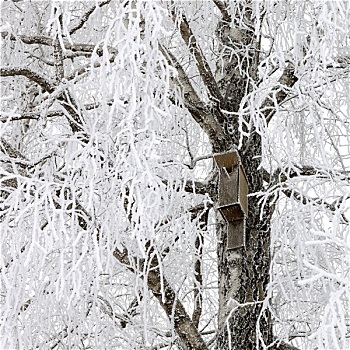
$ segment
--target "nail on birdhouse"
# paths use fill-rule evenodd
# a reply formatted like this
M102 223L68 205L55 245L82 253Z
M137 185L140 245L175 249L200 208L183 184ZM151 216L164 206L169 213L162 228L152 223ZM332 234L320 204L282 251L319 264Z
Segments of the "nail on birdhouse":
M218 209L227 223L228 237L228 249L238 248L245 245L245 221L248 214L248 183L241 161L240 157L237 151L230 151L230 152L214 155L215 161L219 169L219 190Z

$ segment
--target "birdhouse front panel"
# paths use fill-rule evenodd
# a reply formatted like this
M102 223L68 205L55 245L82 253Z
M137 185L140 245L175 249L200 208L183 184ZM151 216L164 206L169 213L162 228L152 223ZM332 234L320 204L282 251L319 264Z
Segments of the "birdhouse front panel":
M219 188L219 206L226 205L233 203L237 203L239 195L237 190L239 185L239 168L237 164L236 166L232 167L228 172L226 168L220 169Z
M227 225L227 249L234 249L239 248L245 246L246 237L245 232L245 220L234 220L236 221L228 222Z
M219 188L219 194L218 207L227 221L241 219L248 214L248 185L246 177L243 169L241 165L237 164L228 171L226 168L220 169Z

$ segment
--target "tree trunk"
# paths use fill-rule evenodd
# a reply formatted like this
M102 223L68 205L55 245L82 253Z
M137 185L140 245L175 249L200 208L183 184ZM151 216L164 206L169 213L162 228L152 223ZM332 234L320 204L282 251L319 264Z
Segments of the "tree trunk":
M257 349L262 341L266 344L272 342L272 326L270 320L270 316L266 310L261 315L262 303L266 296L266 286L269 280L270 252L270 220L268 207L264 208L262 220L260 216L262 208L258 197L252 196L249 200L249 209L246 224L246 247L234 249L227 249L227 234L224 221L221 219L218 231L218 259L219 281L219 331L217 341L217 349ZM249 194L263 190L263 180L262 175L258 168L260 164L261 146L261 139L256 133L253 142L244 155L240 154L249 184Z
M261 313L263 302L266 296L266 287L269 280L270 252L270 222L269 207L263 208L257 196L250 196L248 200L248 213L245 230L246 238L245 248L227 249L227 235L226 224L218 212L218 246L217 250L218 258L219 288L219 313L218 317L219 329L217 340L217 349L257 349L262 342L266 344L272 342L272 326L268 312ZM224 110L231 112L237 112L241 109L242 98L254 88L252 82L258 80L259 40L251 29L255 27L255 19L252 15L252 0L240 1L236 5L242 18L228 17L220 22L217 29L217 35L223 47L223 66L218 67L221 72L218 84L224 99ZM249 185L249 193L259 192L263 190L263 175L259 168L261 160L262 148L261 137L252 130L248 145L244 145L239 152ZM227 134L232 136L239 135L238 118L233 115L228 118L227 126L223 125ZM232 143L238 143L236 138ZM232 50L237 55L232 55Z

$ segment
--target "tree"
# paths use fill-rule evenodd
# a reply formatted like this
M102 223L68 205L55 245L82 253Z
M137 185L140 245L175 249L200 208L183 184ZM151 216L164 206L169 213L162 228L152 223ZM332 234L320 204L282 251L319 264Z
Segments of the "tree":
M350 158L349 91L350 5L345 1L156 1L46 2L13 0L2 2L1 27L2 31L0 165L1 283L1 349L11 349L346 349L349 345L349 162ZM212 157L234 151L239 154L249 185L248 210L245 220L245 244L232 249L227 244L229 234L237 235L220 213L219 171Z

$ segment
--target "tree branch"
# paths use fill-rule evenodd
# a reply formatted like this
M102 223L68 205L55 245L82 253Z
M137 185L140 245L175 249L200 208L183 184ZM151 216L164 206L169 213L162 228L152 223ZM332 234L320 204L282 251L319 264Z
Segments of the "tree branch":
M175 24L179 21L179 29L182 37L184 41L193 55L195 59L197 67L201 77L211 96L217 104L223 101L222 97L213 74L211 71L210 67L205 58L190 27L190 26L184 13L180 16L177 12L176 6L173 4L171 11L172 18Z
M293 168L289 167L283 168L277 168L272 175L265 169L263 169L264 175L264 181L269 182L273 181L273 184L277 184L279 182L284 182L289 179L294 178L298 176L315 176L318 178L324 178L332 176L340 176L342 180L350 180L350 171L345 171L333 169L320 169L316 167L308 165L304 165L300 166L295 164L294 163Z
M261 107L263 110L263 114L265 117L268 125L274 115L277 111L277 106L281 104L288 96L288 92L287 89L292 87L299 80L294 74L294 67L292 64L288 64L284 70L278 82L279 84L273 88L271 93L269 95L264 101Z
M294 347L294 346L282 341L277 345L273 345L275 346L271 347L271 350L299 350L298 348Z
M169 318L170 322L173 322L175 330L180 338L185 349L192 350L204 350L208 349L204 341L188 315L182 303L178 299L174 291L167 280L160 271L158 259L155 256L152 261L152 269L149 270L146 279L149 288L157 299ZM129 259L127 250L126 249L122 252L116 248L113 254L118 261L134 273L144 273L143 267L144 263L137 262L138 271L132 266Z
M83 124L83 118L82 118L80 109L78 107L68 91L67 91L63 93L63 95L57 100L59 100L63 108L68 112L69 116L66 116L69 124L73 133L83 132L84 129ZM83 140L85 140L86 136L87 135L84 135Z
M8 157L24 161L25 162L29 161L27 159L27 158L22 155L19 151L14 148L13 148L11 144L4 139L6 138L1 137L0 140L0 151L8 156Z
M54 51L53 55L54 59L55 77L55 78L58 84L64 78L64 74L63 57L62 49L60 44L59 40L55 40L53 45Z
M3 115L4 116L0 117L0 122L15 121L26 119L37 120L40 118L40 112L33 112L15 113L14 115L10 115L6 112L0 111L0 115L3 114ZM53 110L55 111L50 111L45 114L46 119L47 118L51 118L59 116L64 116L64 112L59 110ZM85 104L84 107L85 110L92 110L100 107L102 105L99 103L91 103L89 104ZM113 102L113 100L111 100L107 102L107 106L111 106Z
M34 36L18 35L10 34L10 40L15 41L20 40L26 44L33 45L38 44L36 45L54 46L54 41L52 38L43 36ZM64 39L64 50L70 50L75 53L76 52L85 53L89 53L93 52L97 45L89 44L81 44L83 43L72 44L68 41ZM112 54L116 53L116 49L109 46L108 48ZM1 32L1 36L4 38L9 35L8 32ZM100 47L97 51L97 55L101 56L103 51Z
M230 14L227 9L227 8L224 3L220 0L212 0L217 7L220 11L222 15L222 20L228 23L230 23L232 19Z
M13 76L23 76L32 81L33 81L39 85L46 91L50 93L54 92L54 83L47 79L42 75L27 68L19 67L0 67L0 76L6 77Z
M318 178L328 178L332 175L342 176L342 179L350 180L350 173L341 171L336 171L332 169L328 172L323 169L318 169L312 166L305 166L295 166L295 168L290 168L288 167L284 169L278 168L272 176L264 169L263 170L264 181L276 185L280 184L282 193L289 198L293 198L304 205L310 204L314 205L323 206L329 210L329 211L334 212L338 210L340 204L350 196L345 195L333 203L328 203L319 198L311 198L307 196L303 195L297 190L287 188L283 188L285 182L290 179L300 176L315 176ZM345 216L344 214L340 214L345 224L349 224L349 220Z
M183 93L185 106L188 110L194 119L208 136L213 148L213 152L219 152L226 149L232 141L227 139L220 125L206 106L201 100L195 91L188 77L183 68L172 53L171 53L160 44L159 45L159 49L167 60L169 64L173 66L177 70L178 74L177 81Z
M105 5L110 3L112 1L110 0L105 0L89 8L82 16L77 22L77 23L70 28L69 33L71 35L75 33L78 30L83 27L83 26L88 20L91 14L99 7L101 8L102 7Z
M0 122L15 121L26 119L37 120L40 118L40 112L25 112L20 114L16 113L15 115L6 115L6 113L0 111L0 114L5 114L5 116L1 117L0 118ZM44 117L50 118L58 116L64 116L64 112L56 110L57 111L52 111L47 113Z
M194 265L194 277L196 282L194 284L194 308L192 316L192 320L196 328L198 328L200 320L203 310L203 298L202 294L203 286L202 265L203 251L204 237L201 231L197 236L195 242L195 246L197 253L197 258ZM207 223L209 210L204 208L204 212L199 219L202 227L200 228L207 228ZM195 217L197 215L192 215Z
M15 41L17 41L19 38L23 43L32 45L37 44L48 46L52 46L53 40L52 38L43 36L35 35L34 36L20 35L9 34L6 30L1 33L2 38L6 38L9 35L10 40Z
M324 201L318 198L311 198L307 196L303 195L298 191L289 189L282 189L282 192L289 198L293 198L304 205L310 204L314 205L323 206L329 210L329 211L333 212L337 211L338 207L337 205L333 203L331 204ZM349 224L349 220L347 219L343 213L342 212L341 216L344 222L344 223ZM342 197L338 200L338 204L339 206L343 200L348 198L348 196L344 196L346 197Z

